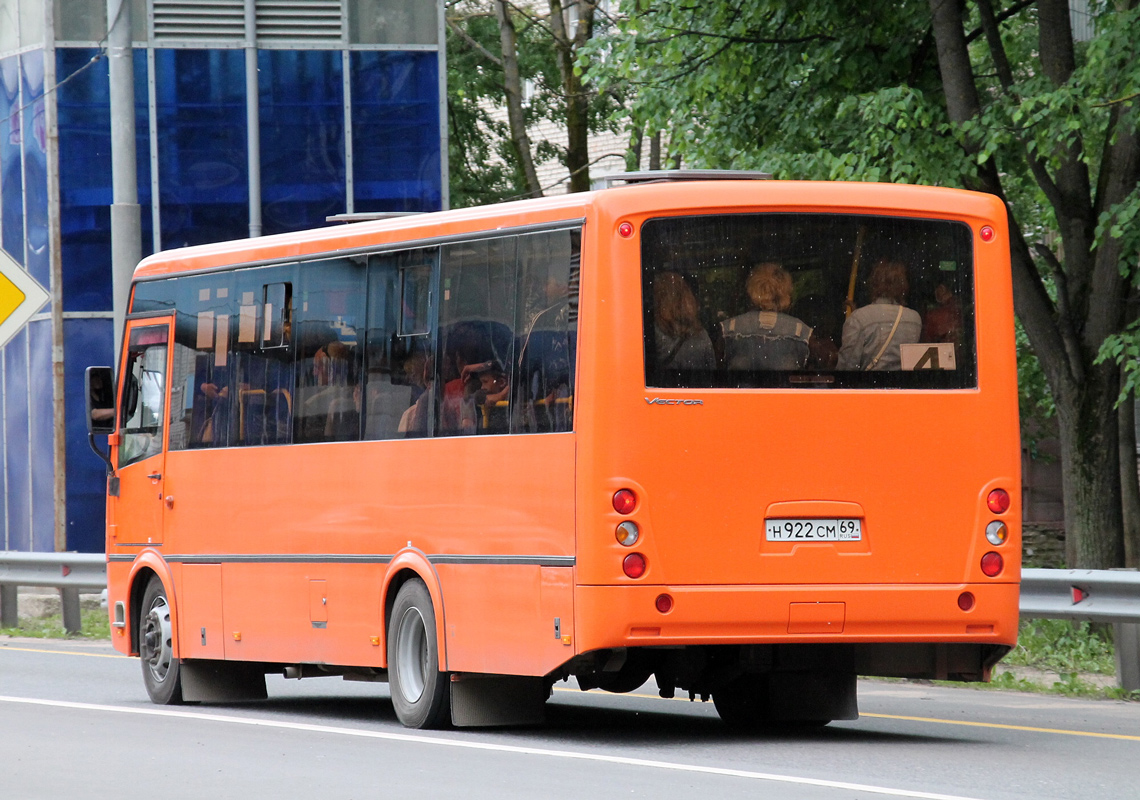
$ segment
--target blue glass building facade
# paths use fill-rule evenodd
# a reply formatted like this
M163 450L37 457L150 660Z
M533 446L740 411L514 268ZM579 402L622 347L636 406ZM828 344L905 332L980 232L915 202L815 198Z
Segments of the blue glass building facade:
M198 7L188 0L131 0L138 191L142 228L142 254L195 244L323 226L332 214L433 211L447 206L441 1L437 0L297 0L286 7L263 0L213 0ZM112 363L114 357L111 262L112 173L106 0L0 0L0 246L46 289L55 278L59 309L47 305L0 353L0 549L51 551L65 538L65 549L91 552L103 549L104 467L88 447L84 418L83 373L88 365ZM53 352L63 349L63 397L53 397ZM64 431L52 421L56 401L65 404ZM57 468L65 471L66 490L56 487ZM260 156L251 164L251 136L255 136ZM53 332L53 315L62 317L62 335ZM60 436L65 442L65 459L55 457Z

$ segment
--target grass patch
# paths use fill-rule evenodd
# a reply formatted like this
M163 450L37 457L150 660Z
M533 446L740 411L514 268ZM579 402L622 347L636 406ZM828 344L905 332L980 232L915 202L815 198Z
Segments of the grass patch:
M1034 619L1021 621L1018 644L1003 660L1005 664L1030 667L1062 674L1092 673L1106 675L1115 675L1115 652L1111 626L1093 625L1087 622L1074 622L1063 620Z
M82 609L81 614L81 631L76 634L69 634L64 628L62 614L56 614L40 618L24 618L18 628L0 628L0 635L35 638L59 638L110 639L110 625L106 609Z

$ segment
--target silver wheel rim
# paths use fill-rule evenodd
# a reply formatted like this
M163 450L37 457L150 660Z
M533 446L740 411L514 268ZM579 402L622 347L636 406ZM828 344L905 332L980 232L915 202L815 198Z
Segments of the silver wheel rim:
M141 656L155 682L160 684L166 680L172 664L172 633L169 607L164 597L156 597L144 619L141 642Z
M425 690L425 678L428 668L428 650L425 623L419 610L413 607L407 609L401 617L397 632L397 646L396 661L399 692L408 703L414 703L419 700Z

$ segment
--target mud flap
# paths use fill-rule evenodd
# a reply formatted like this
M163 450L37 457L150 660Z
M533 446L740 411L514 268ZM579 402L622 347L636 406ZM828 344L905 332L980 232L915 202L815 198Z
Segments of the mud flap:
M855 673L821 672L782 672L770 673L767 677L767 719L771 722L829 720L858 720L857 689L857 679Z
M485 674L456 673L451 676L451 721L457 727L522 725L543 723L545 717L544 710L549 691L543 678Z
M183 660L180 665L183 701L188 702L198 702L217 703L267 699L267 694L264 671L260 664L241 662L228 662L204 660Z

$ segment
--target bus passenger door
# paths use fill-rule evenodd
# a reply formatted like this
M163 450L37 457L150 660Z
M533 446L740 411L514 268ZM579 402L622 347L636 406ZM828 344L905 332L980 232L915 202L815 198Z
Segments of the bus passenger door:
M164 474L166 453L169 343L171 318L127 321L126 345L121 361L118 413L119 417L116 474L118 485L117 497L112 491L114 528L112 546L159 545L163 542Z

